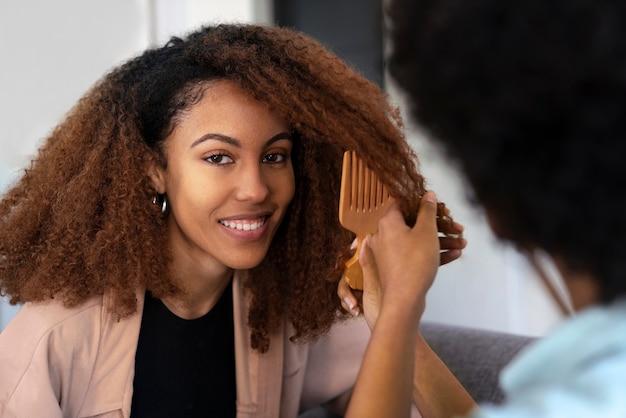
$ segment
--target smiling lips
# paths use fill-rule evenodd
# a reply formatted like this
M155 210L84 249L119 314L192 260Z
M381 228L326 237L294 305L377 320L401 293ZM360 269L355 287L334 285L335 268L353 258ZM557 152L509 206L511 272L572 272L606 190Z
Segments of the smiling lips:
M220 220L219 223L231 229L247 231L254 231L262 227L265 223L266 217L256 219L252 220Z

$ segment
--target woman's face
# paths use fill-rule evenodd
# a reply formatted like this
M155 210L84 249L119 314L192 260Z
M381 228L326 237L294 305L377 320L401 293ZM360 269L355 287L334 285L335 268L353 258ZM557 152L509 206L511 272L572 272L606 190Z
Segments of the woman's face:
M151 169L151 177L158 192L167 194L169 206L169 237L175 258L180 254L207 268L249 269L256 266L264 259L273 237L294 194L295 182L291 159L292 141L287 125L265 105L231 82L219 81L210 84L199 102L182 114L179 122L166 141L165 150L168 168L164 169L154 163Z

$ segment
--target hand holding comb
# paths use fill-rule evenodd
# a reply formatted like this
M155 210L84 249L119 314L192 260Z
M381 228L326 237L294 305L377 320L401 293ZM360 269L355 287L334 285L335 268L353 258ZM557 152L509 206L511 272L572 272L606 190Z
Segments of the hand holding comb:
M376 173L369 169L354 151L346 151L343 156L343 160L339 207L339 221L344 228L357 235L357 247L353 256L345 264L344 278L350 287L357 290L363 290L363 283L362 270L358 258L362 241L367 235L377 232L379 220L385 212L394 199L390 196L387 187L381 183Z

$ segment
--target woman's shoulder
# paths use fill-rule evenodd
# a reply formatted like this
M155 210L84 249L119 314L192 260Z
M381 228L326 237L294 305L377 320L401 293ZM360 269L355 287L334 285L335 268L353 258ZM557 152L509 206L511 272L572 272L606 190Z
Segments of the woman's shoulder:
M61 302L54 300L38 303L26 303L18 312L8 325L0 334L0 367L3 371L0 381L0 393L3 403L12 397L14 393L20 393L19 388L23 386L22 382L30 382L29 376L37 380L50 381L49 377L40 374L49 373L60 365L56 359L73 358L72 354L75 350L70 340L79 341L94 341L90 338L93 331L89 329L89 324L93 325L98 319L102 304L102 298L96 298L74 308L65 308Z
M0 362L3 368L10 363L14 369L26 368L39 353L46 357L55 350L72 350L72 341L92 341L102 317L103 303L103 298L98 296L74 308L65 307L60 301L54 300L36 303L27 303L23 306L0 334Z
M30 302L23 305L4 330L0 334L0 351L7 342L14 350L18 341L28 341L31 345L39 343L43 339L48 338L52 335L61 333L66 340L74 334L84 340L89 334L107 332L113 324L123 328L127 322L134 323L141 315L131 315L128 321L121 321L118 315L110 309L110 299L104 295L99 295L73 307L67 307L60 300L54 299L42 302ZM137 293L138 304L140 313L143 303L143 293Z
M65 407L73 408L81 405L75 402L93 393L116 393L125 388L124 382L133 359L140 326L140 314L121 320L107 309L107 298L99 295L73 308L65 307L60 301L54 300L43 303L26 303L0 335L0 395L0 416L3 407L17 406L18 410L23 407L24 395L34 391L45 395L46 399L55 401L63 387ZM93 391L93 379L109 384L106 391ZM112 371L104 366L102 362L116 365L116 370ZM105 379L107 372L112 378ZM115 380L115 384L111 386L111 380Z
M99 296L91 299L75 307L66 307L61 301L54 299L48 301L38 302L29 302L23 305L12 320L10 321L5 330L0 333L0 339L9 334L16 337L22 334L26 334L33 337L45 334L68 323L74 324L92 317L96 318L100 318L100 312L103 306L103 297Z

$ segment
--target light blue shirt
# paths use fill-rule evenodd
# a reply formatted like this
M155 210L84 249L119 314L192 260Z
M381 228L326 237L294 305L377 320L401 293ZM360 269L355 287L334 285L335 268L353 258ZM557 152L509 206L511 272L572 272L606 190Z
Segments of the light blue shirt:
M626 300L622 300L609 306L589 308L561 325L553 334L540 340L523 353L502 372L501 383L507 398L501 406L483 406L472 414L472 418L620 418L626 417Z

